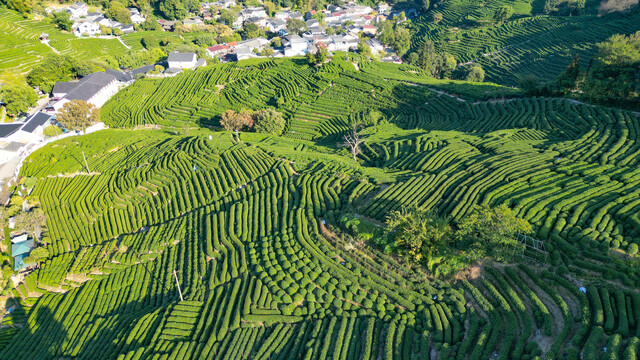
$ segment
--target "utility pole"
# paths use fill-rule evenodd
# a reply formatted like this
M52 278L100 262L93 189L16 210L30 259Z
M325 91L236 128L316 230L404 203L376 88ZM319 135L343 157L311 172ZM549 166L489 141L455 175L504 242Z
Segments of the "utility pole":
M177 270L173 272L173 274L175 278L178 288L178 290L181 301L184 301L183 298L179 282L177 275Z
M84 151L82 151L82 153L84 160L85 164L88 174L90 174L90 172L86 158Z

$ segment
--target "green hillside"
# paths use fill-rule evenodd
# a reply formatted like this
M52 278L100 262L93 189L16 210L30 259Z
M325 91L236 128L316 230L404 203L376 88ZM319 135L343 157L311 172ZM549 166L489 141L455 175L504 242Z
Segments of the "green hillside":
M579 103L566 99L528 98L497 85L439 81L424 77L416 67L377 63L341 55L319 69L297 60L257 61L211 66L163 80L144 79L120 92L102 108L102 119L115 129L58 141L28 157L21 175L37 180L32 194L47 214L46 242L50 257L17 288L23 313L12 320L22 327L0 326L0 359L330 359L568 359L637 358L640 335L640 271L635 253L640 242L640 120L637 113ZM379 229L389 212L412 204L459 222L483 203L493 208L504 204L533 227L532 237L543 241L547 254L528 249L507 263L479 262L454 276L439 277L374 245L383 239ZM216 131L224 110L257 110L271 106L284 114L288 123L284 137ZM379 111L383 120L363 130L366 140L356 162L338 143L352 122L369 117ZM352 215L364 225L357 235L341 226L342 215Z
M595 44L603 41L615 34L631 34L640 30L640 12L637 8L633 11L603 15L599 15L596 2L587 1L585 9L573 16L543 13L544 1L520 2L493 1L483 2L472 2L460 0L442 2L411 22L408 26L412 35L412 49L417 50L426 40L434 42L437 51L451 53L461 65L467 66L472 63L478 63L484 68L487 74L486 80L504 85L517 86L520 80L529 75L534 75L544 79L551 79L559 75L569 64L574 56L580 56L583 67L587 67L596 50ZM492 16L502 4L514 8L514 14L508 21L496 23ZM437 23L432 20L435 13L442 14L443 20Z
M119 54L127 50L117 39L79 38L70 33L62 32L49 22L32 19L26 19L16 12L0 8L0 36L2 40L0 44L0 71L6 71L14 73L25 74L38 64L48 55L57 53L70 56L80 60L87 60L105 56ZM48 34L50 41L50 47L40 42L39 37L42 33Z

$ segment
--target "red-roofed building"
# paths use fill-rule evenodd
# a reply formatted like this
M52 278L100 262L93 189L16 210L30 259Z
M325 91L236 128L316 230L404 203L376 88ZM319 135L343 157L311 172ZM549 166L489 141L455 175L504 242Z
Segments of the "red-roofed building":
M214 56L226 54L229 51L230 47L225 44L217 44L219 45L215 45L208 48L207 49L209 56L213 57Z
M375 26L371 25L364 25L363 28L363 32L366 34L374 35L377 33L377 29Z

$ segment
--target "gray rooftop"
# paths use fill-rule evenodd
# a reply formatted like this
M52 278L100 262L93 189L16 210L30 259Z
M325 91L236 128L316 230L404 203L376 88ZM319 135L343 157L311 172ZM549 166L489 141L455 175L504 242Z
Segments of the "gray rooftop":
M8 124L0 124L0 138L4 138L9 136L17 131L24 124L20 123L10 123Z
M194 53L186 53L172 52L174 53L170 53L168 57L168 61L188 62L196 60L196 54Z
M107 85L116 80L114 75L103 72L97 72L84 77L79 81L79 85L73 90L65 95L64 98L70 100L80 100L87 101Z
M21 129L23 131L31 133L36 130L37 127L42 125L48 121L51 117L52 116L42 112L38 112L30 117Z

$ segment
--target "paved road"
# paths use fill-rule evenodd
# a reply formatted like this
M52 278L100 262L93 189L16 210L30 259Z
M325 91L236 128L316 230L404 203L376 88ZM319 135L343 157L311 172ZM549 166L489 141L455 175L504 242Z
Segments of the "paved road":
M0 180L3 184L4 183L9 179L13 177L15 173L15 171L20 161L20 157L17 157L4 164L0 165Z

